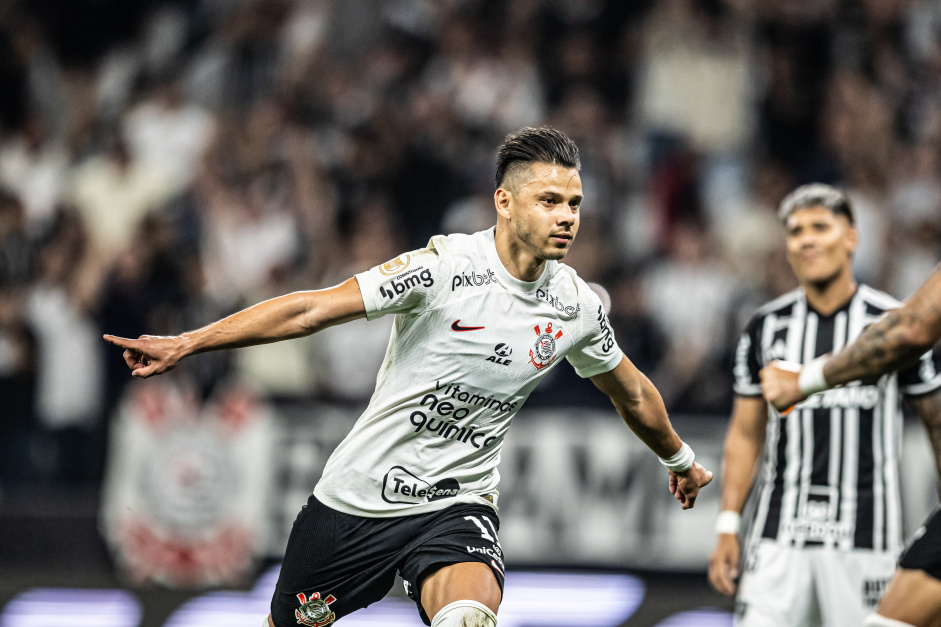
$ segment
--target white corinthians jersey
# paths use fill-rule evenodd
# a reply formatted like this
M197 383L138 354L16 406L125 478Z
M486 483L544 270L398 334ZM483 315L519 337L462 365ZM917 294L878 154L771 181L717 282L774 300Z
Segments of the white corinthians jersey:
M582 378L612 370L622 360L600 300L570 267L549 260L539 280L525 283L509 275L496 254L493 229L470 235L435 236L426 247L357 275L369 320L391 313L397 314L387 352L378 376L376 389L364 414L329 459L314 493L321 502L339 511L360 516L385 517L436 511L458 502L496 505L500 449L513 416L545 374L565 357Z
M808 546L898 552L902 547L899 464L902 417L899 391L909 395L924 395L941 387L935 356L929 351L914 367L870 381L853 383L813 395L783 417L769 407L764 466L758 478L758 512L751 531L751 540L769 539L787 546ZM831 315L823 316L808 306L801 288L765 305L753 316L737 347L734 371L737 395L761 397L759 370L770 362L779 359L804 364L821 355L836 352L855 340L864 328L901 303L883 293L861 284L852 300Z

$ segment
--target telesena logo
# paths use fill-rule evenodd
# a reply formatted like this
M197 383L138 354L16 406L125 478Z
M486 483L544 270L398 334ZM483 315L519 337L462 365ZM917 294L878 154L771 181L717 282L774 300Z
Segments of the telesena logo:
M383 480L382 498L385 502L394 503L416 504L457 496L460 490L459 482L451 477L440 480L433 485L417 476L401 466L394 466L386 474Z
M380 293L385 297L391 300L420 284L427 288L435 284L430 269L426 268L418 268L398 278L398 280L393 279L379 288Z

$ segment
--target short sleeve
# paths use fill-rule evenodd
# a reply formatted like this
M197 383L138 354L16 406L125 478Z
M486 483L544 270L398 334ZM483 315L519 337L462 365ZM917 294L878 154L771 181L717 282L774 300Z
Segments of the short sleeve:
M611 370L621 362L622 353L615 340L613 331L601 301L587 286L582 284L587 293L581 304L582 320L582 334L566 358L580 377L588 378Z
M758 336L761 318L755 317L749 323L740 337L735 351L733 369L733 391L740 396L754 397L762 395L760 380L761 363L759 359L760 341Z
M916 364L898 372L898 381L900 390L905 394L911 396L918 396L928 394L941 388L941 356L937 350L930 350L923 355Z
M392 313L419 314L429 307L441 292L447 270L446 263L432 246L401 255L390 261L356 275L364 301L368 321Z

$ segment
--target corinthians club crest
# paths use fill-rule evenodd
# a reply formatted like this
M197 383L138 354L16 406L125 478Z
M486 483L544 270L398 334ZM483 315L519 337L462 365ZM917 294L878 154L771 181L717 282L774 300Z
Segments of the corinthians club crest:
M563 335L563 329L553 329L553 325L550 321L543 330L538 324L534 326L534 330L537 336L537 340L530 350L530 362L538 371L548 366L555 360L557 347L557 342Z
M304 593L300 593L296 595L301 604L295 612L298 624L305 625L312 627L320 627L334 623L336 619L335 613L330 610L328 606L337 600L333 595L329 595L325 598L321 600L319 592L313 592L308 600Z

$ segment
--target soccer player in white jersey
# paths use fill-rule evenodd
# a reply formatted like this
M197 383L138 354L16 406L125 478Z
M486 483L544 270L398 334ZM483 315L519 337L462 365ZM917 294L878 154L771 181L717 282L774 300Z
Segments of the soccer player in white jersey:
M503 587L503 553L498 541L497 490L500 449L511 419L544 375L564 358L608 395L627 424L667 467L669 488L685 509L693 506L700 488L709 483L713 474L694 462L692 451L672 429L659 393L619 350L599 298L571 269L561 263L577 233L582 195L577 146L561 132L546 127L510 134L498 151L495 194L496 228L470 235L435 236L424 249L411 252L326 290L293 293L266 301L202 328L173 337L141 336L137 341L106 335L104 339L125 349L124 357L136 378L164 373L186 355L300 337L358 318L396 314L390 343L370 403L349 434L332 455L314 492L294 523L268 619L271 627L322 627L385 596L398 570L425 623L437 627L494 627Z
M857 627L877 603L893 571L902 543L898 454L902 421L900 393L906 394L924 422L937 429L941 420L941 377L935 355L928 351L920 362L895 374L812 397L785 416L771 409L761 395L760 368L778 358L806 364L855 340L865 327L901 303L854 280L851 260L858 241L851 206L843 191L817 183L797 189L781 202L780 217L785 227L788 259L801 287L759 308L740 340L734 368L736 398L725 448L721 512L717 522L718 542L709 567L709 579L718 592L737 595L736 626L808 627L814 625ZM740 555L739 522L763 446L766 459L757 482L757 506L747 540L741 584L736 591ZM941 458L941 445L934 452Z
M785 411L812 395L853 381L871 379L918 361L924 352L941 340L941 266L938 266L926 281L903 307L890 312L878 322L867 328L857 340L833 356L825 355L802 367L775 361L761 371L762 390L769 402L781 411ZM876 612L865 618L864 627L941 627L941 506L937 506L916 533L900 559L897 568ZM936 453L941 449L941 427L936 422L929 430L929 437Z

